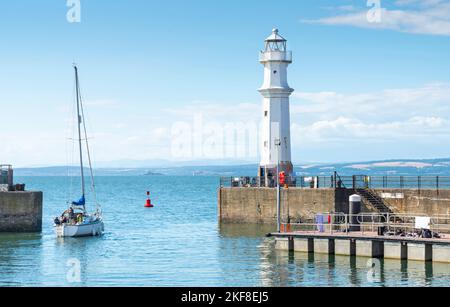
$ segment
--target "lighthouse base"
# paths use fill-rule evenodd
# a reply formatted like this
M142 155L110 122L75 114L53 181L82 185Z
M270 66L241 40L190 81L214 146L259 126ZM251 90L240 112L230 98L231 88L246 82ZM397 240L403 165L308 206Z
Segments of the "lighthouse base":
M290 185L290 184L294 183L293 168L293 164L290 162L280 162L278 169L276 165L260 166L258 174L261 183L260 186L265 187L275 187L277 184L277 173L285 172L286 184Z

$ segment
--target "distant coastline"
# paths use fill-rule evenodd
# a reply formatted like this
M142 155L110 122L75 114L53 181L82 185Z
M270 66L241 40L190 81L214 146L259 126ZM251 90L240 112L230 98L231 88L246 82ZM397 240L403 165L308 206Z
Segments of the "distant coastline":
M432 159L422 160L404 159L340 163L322 163L300 164L294 166L294 173L298 176L319 175L324 176L333 174L335 171L342 175L352 175L359 174L369 175L414 176L421 175L446 176L450 176L450 158L445 159ZM255 176L258 168L258 164L214 165L208 165L202 166L200 161L197 165L150 167L104 167L95 169L96 176L231 176ZM22 168L16 168L14 172L15 176L66 176L69 174L72 176L79 176L79 169L75 167L59 166L52 167Z
M146 176L163 176L165 175L161 173L151 172L153 171L149 171L143 175Z

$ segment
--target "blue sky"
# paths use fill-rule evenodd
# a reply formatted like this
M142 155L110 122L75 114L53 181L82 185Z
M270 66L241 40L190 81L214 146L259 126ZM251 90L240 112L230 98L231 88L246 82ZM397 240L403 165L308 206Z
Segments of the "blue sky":
M87 106L95 159L99 161L167 159L172 160L228 159L258 161L257 152L224 157L218 149L211 155L205 154L208 144L221 143L220 133L210 134L227 123L259 123L261 97L256 90L262 83L262 67L258 62L258 53L273 27L278 27L295 55L289 71L290 86L297 90L291 100L293 157L295 163L349 161L360 161L378 159L450 157L450 1L431 0L419 1L413 0L381 1L380 22L368 22L366 15L370 8L365 0L304 1L228 0L224 1L186 0L165 1L81 0L81 23L68 23L66 16L69 9L65 0L20 0L4 3L0 12L0 30L2 41L0 52L0 100L2 115L0 162L21 166L63 164L67 163L67 137L71 131L69 123L73 100L73 79L72 62L78 62L84 99ZM177 122L192 126L192 149L180 156L172 144L181 136L173 133ZM200 132L194 130L199 117L204 125ZM204 137L198 142L198 132Z

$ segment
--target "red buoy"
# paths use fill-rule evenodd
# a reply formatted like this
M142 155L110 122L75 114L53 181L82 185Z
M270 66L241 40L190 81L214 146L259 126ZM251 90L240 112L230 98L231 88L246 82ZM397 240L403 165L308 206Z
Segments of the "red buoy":
M147 196L148 196L145 206L145 208L153 208L154 206L151 202L150 196L150 192L148 190L147 192Z

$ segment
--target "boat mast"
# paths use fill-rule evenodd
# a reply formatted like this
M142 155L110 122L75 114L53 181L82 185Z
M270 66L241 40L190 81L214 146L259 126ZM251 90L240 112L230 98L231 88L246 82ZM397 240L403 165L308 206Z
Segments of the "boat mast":
M76 65L74 65L75 72L76 86L77 111L77 112L78 119L77 117L78 124L78 130L79 152L80 159L81 175L81 188L83 199L85 196L85 184L84 171L83 160L82 147L81 128L82 118L80 112L80 93L79 84L78 73L78 69ZM85 212L85 204L83 204L83 209Z

